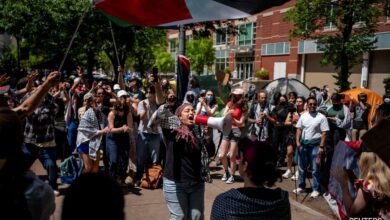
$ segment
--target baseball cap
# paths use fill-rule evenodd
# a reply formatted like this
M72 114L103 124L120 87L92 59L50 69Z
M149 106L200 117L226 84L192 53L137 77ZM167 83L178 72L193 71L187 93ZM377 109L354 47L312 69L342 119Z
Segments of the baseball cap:
M239 88L238 89L234 89L232 92L232 94L239 95L243 95L244 94L244 90Z
M124 90L120 90L119 92L118 90L117 97L125 96L128 96L128 93Z
M115 84L113 87L114 90L121 90L121 89L119 85L120 84Z

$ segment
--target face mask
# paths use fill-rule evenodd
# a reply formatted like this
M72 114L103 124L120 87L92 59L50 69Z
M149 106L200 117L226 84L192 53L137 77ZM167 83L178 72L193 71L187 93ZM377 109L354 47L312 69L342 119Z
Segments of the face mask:
M333 109L340 109L341 107L341 105L339 104L333 104Z
M193 102L195 98L194 95L190 94L191 95L187 95L187 101L191 103Z
M167 101L171 103L172 103L176 102L177 98L174 96L167 98Z
M234 95L234 93L232 96L232 100L234 103L239 101L241 98L242 97L238 95Z
M213 97L211 96L207 96L205 97L207 102L210 103L211 102Z
M390 98L384 98L384 103L390 105Z

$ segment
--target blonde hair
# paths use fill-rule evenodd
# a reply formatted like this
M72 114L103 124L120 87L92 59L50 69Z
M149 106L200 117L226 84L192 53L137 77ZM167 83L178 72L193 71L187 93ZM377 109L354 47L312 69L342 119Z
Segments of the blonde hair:
M359 162L359 166L361 170L361 176L365 181L369 181L372 185L374 190L381 196L386 196L390 198L390 169L376 153L370 152L362 152Z

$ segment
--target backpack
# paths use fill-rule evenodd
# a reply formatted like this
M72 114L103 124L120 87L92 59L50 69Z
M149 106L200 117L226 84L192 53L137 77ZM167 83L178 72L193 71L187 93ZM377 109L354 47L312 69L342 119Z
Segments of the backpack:
M83 168L83 163L81 159L76 157L72 155L71 156L65 159L60 165L60 176L62 183L68 184L72 184L77 177L81 175Z
M142 179L141 180L141 184L139 185L143 188L148 189L156 189L160 187L162 182L163 172L161 165L152 165L148 167Z

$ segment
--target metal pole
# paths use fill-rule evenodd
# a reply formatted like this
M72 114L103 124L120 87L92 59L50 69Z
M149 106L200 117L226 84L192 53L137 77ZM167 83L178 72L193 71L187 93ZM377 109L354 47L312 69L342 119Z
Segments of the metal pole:
M185 55L185 48L186 40L185 29L183 25L179 25L179 55Z

